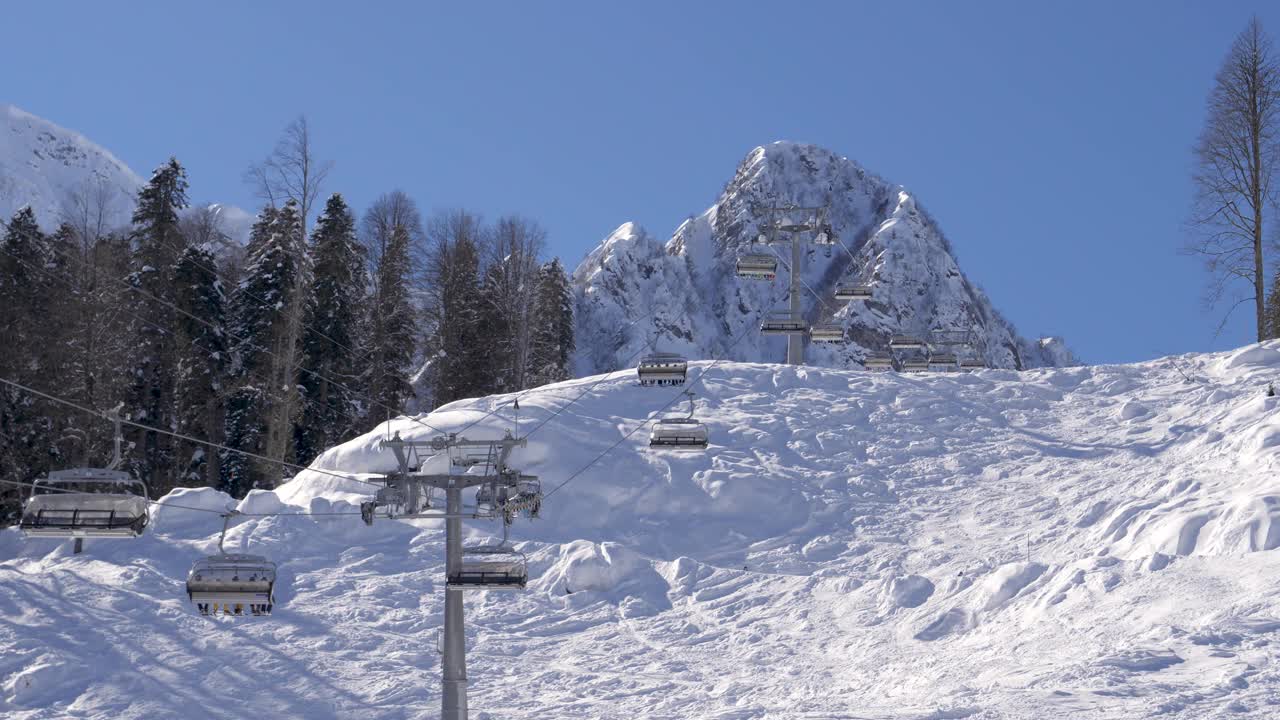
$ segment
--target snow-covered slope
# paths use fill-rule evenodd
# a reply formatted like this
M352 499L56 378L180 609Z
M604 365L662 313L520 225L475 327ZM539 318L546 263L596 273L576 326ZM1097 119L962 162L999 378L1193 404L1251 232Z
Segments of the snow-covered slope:
M1264 393L1280 373L1280 341L1222 354L1173 357L1142 364L925 377L759 364L695 363L698 413L713 432L710 451L692 456L650 452L641 429L545 502L543 519L514 526L533 578L528 592L467 595L472 717L891 718L1274 718L1280 690L1280 399ZM7 718L306 717L417 718L436 713L440 678L435 639L442 615L442 538L436 523L379 521L368 529L354 515L248 518L233 530L229 545L271 555L281 563L282 590L272 618L238 622L198 618L187 606L181 583L191 562L214 549L219 521L210 514L165 506L143 539L91 542L81 557L50 541L24 541L15 530L0 531L0 714ZM589 391L533 435L513 460L552 490L676 397L674 388L642 388L625 372L545 387L520 398L522 433ZM246 511L351 512L368 487L308 471L280 489L245 500ZM316 466L352 472L391 470L395 462L376 445L387 430L422 438L431 431L401 418L323 455ZM496 397L454 403L421 419L445 429L459 429L510 398ZM177 492L167 501L185 507L218 509L227 499L203 490ZM472 438L496 434L513 423L509 408L467 432Z
M1059 339L1045 344L1025 340L996 312L986 295L962 274L939 227L904 188L889 184L848 159L814 146L778 141L750 152L713 207L683 223L665 244L631 222L621 226L588 255L572 275L577 297L577 369L581 375L633 365L635 356L649 346L702 358L719 357L749 361L780 361L785 355L785 339L762 337L751 329L768 309L784 309L785 271L773 282L741 280L734 275L734 261L743 252L771 252L752 243L769 207L790 205L820 206L830 202L830 220L844 248L809 247L803 266L805 315L810 322L834 321L846 327L851 342L845 347L810 346L807 351L810 365L857 368L869 350L885 350L891 334L923 335L931 330L975 332L978 353L991 367L1022 368L1079 364ZM873 285L875 297L869 302L837 302L834 297L835 284L845 278ZM783 262L789 262L789 251L782 249Z
M109 152L78 133L61 127L10 105L0 104L0 218L8 219L20 208L30 204L42 226L51 229L64 219L75 217L86 202L94 211L103 208L108 228L128 223L142 179Z

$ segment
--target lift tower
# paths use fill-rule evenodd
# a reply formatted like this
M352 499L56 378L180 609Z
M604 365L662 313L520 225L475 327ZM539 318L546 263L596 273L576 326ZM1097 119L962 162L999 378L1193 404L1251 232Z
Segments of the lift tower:
M509 433L500 440L471 440L456 435L438 436L428 441L405 441L397 433L393 439L381 441L381 447L393 450L401 470L388 478L388 487L380 489L375 500L361 505L365 523L371 523L379 508L385 508L384 516L394 518L444 518L446 525L446 577L445 617L442 647L442 720L466 720L468 715L463 603L462 590L473 589L495 590L524 588L527 580L525 560L465 562L462 540L462 519L503 517L504 529L516 516L537 517L542 496L539 480L508 467L511 450L526 447L526 440L514 438ZM418 459L418 449L430 450L435 455L448 454L449 472L424 475L412 460ZM472 512L463 512L462 490L477 487L477 504ZM442 490L445 497L445 512L430 512L433 490ZM504 545L478 550L491 558L499 553L520 555Z
M827 207L776 206L769 209L767 221L760 228L761 240L768 244L790 243L791 249L789 299L789 313L793 321L799 321L802 315L801 294L803 281L800 275L803 259L802 251L806 233L814 233L809 240L815 244L828 245L834 244L835 240L833 231L825 222ZM809 329L797 327L781 330L788 337L787 364L804 365L803 340Z

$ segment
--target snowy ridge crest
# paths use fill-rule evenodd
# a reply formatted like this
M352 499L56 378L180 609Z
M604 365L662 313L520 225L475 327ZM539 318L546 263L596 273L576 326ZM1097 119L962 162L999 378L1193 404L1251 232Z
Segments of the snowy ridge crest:
M0 104L0 218L6 220L23 207L31 206L42 229L52 232L61 222L90 223L105 231L118 230L129 226L143 178L109 151L76 131L70 130L11 105ZM236 206L214 203L187 209L192 214L207 209L216 218L220 231L234 244L245 245L254 217Z
M950 243L935 222L906 189L889 183L850 160L820 147L779 141L751 150L713 206L682 223L662 246L633 222L622 225L588 256L572 275L578 302L578 375L621 368L642 348L659 348L702 357L721 357L738 335L746 334L727 354L733 360L777 362L785 357L785 340L747 332L768 309L782 309L787 279L782 275L772 283L740 280L734 274L735 259L744 252L770 252L753 242L769 208L784 205L819 206L830 203L829 219L844 249L809 246L804 256L804 313L808 321L841 323L851 342L844 346L807 348L810 364L857 369L869 352L883 350L894 334L927 335L930 331L971 332L976 338L975 353L991 367L1014 369L1080 364L1059 338L1034 341L1023 338L958 267ZM872 285L876 297L864 303L835 301L834 286L843 279Z
M0 215L6 219L25 206L31 206L42 226L50 230L65 217L75 212L77 196L93 196L100 198L111 226L126 224L131 216L135 195L144 181L110 152L81 135L10 105L0 104Z

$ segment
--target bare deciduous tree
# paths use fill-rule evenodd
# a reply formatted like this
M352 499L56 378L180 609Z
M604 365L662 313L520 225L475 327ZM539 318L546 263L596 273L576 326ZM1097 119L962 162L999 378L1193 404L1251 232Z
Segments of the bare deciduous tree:
M495 283L489 301L496 304L495 310L504 318L509 337L499 338L507 355L508 367L505 374L513 388L524 388L526 384L525 372L528 365L534 327L532 312L536 299L541 255L545 246L546 234L536 222L516 216L507 216L498 220L491 232L488 263L491 279Z
M1209 276L1208 304L1217 304L1230 289L1243 281L1251 294L1235 298L1231 309L1254 300L1259 341L1267 336L1264 319L1265 269L1263 254L1264 222L1273 206L1272 181L1280 154L1276 137L1280 126L1280 70L1277 66L1270 40L1255 17L1234 41L1207 102L1208 116L1195 151L1198 167L1194 176L1195 194L1192 222L1198 236L1186 250L1204 257Z
M299 235L293 244L298 255L298 266L302 268L288 294L289 309L285 335L270 376L284 379L279 390L282 394L281 401L274 404L267 425L265 455L281 462L289 455L290 429L298 404L296 379L299 365L301 332L306 304L305 292L310 274L306 269L305 247L309 217L333 163L315 159L306 116L301 115L288 125L272 153L262 162L249 168L244 179L257 189L260 197L273 206L291 200L297 204L301 221Z
M397 189L379 196L370 206L361 220L361 240L367 251L370 275L374 285L374 297L378 297L377 278L382 259L395 229L402 226L408 233L412 275L416 282L425 267L426 237L420 212L414 200L402 191Z
M245 180L254 187L261 199L275 207L292 198L297 203L301 212L303 233L305 237L312 208L333 165L332 161L319 161L314 156L308 122L305 115L301 115L286 127L273 152L262 162L252 166L246 171Z

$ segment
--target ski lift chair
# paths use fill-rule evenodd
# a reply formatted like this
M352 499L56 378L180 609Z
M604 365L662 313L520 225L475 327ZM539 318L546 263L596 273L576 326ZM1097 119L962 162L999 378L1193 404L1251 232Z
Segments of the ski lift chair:
M474 590L524 590L528 579L527 559L524 555L505 544L462 548L462 561L457 571L447 574L447 587L451 589Z
M224 523L219 542L219 553L195 562L188 575L185 587L190 600L202 615L251 616L271 615L274 603L274 589L277 565L260 555L224 553L223 545L229 520L239 513L233 511L223 515Z
M202 615L223 615L243 616L247 614L257 616L270 615L274 602L273 592L276 576L276 564L259 555L245 554L220 554L197 561L190 571L187 580L187 594Z
M867 370L884 371L893 370L893 362L891 356L886 353L870 353L864 360L864 366Z
M813 238L813 242L818 245L831 245L835 244L837 238L833 228L829 225L824 224L819 227Z
M669 353L655 353L642 358L637 368L638 379L641 385L683 385L686 379L688 364L686 358L677 354Z
M664 417L655 422L651 431L650 444L651 449L661 449L681 451L702 451L708 447L708 429L694 417L694 396L692 392L685 392L691 402L688 417Z
M839 301L863 301L872 299L873 295L871 286L862 284L842 283L838 283L835 290L835 298Z
M765 254L746 254L739 257L736 262L736 275L741 278L764 280L773 280L776 276L778 262L776 256Z
M912 358L914 359L905 360L901 363L902 371L908 373L922 373L927 372L930 368L928 359L923 358Z
M807 329L807 325L802 318L786 313L778 313L767 316L762 322L760 332L765 335L786 335L804 333Z
M839 343L845 341L844 328L837 324L819 324L813 326L810 332L810 338L813 342L822 343Z
M34 480L31 495L24 506L19 526L27 536L65 538L132 538L141 535L149 521L149 503L145 484L125 471L93 468L79 468L50 472L46 477Z
M927 347L925 343L917 337L908 335L896 335L891 337L889 344L890 348L894 350L907 350L909 349L922 350Z
M958 370L957 358L955 354L949 353L938 353L930 357L928 363L930 371L941 372L952 372Z

